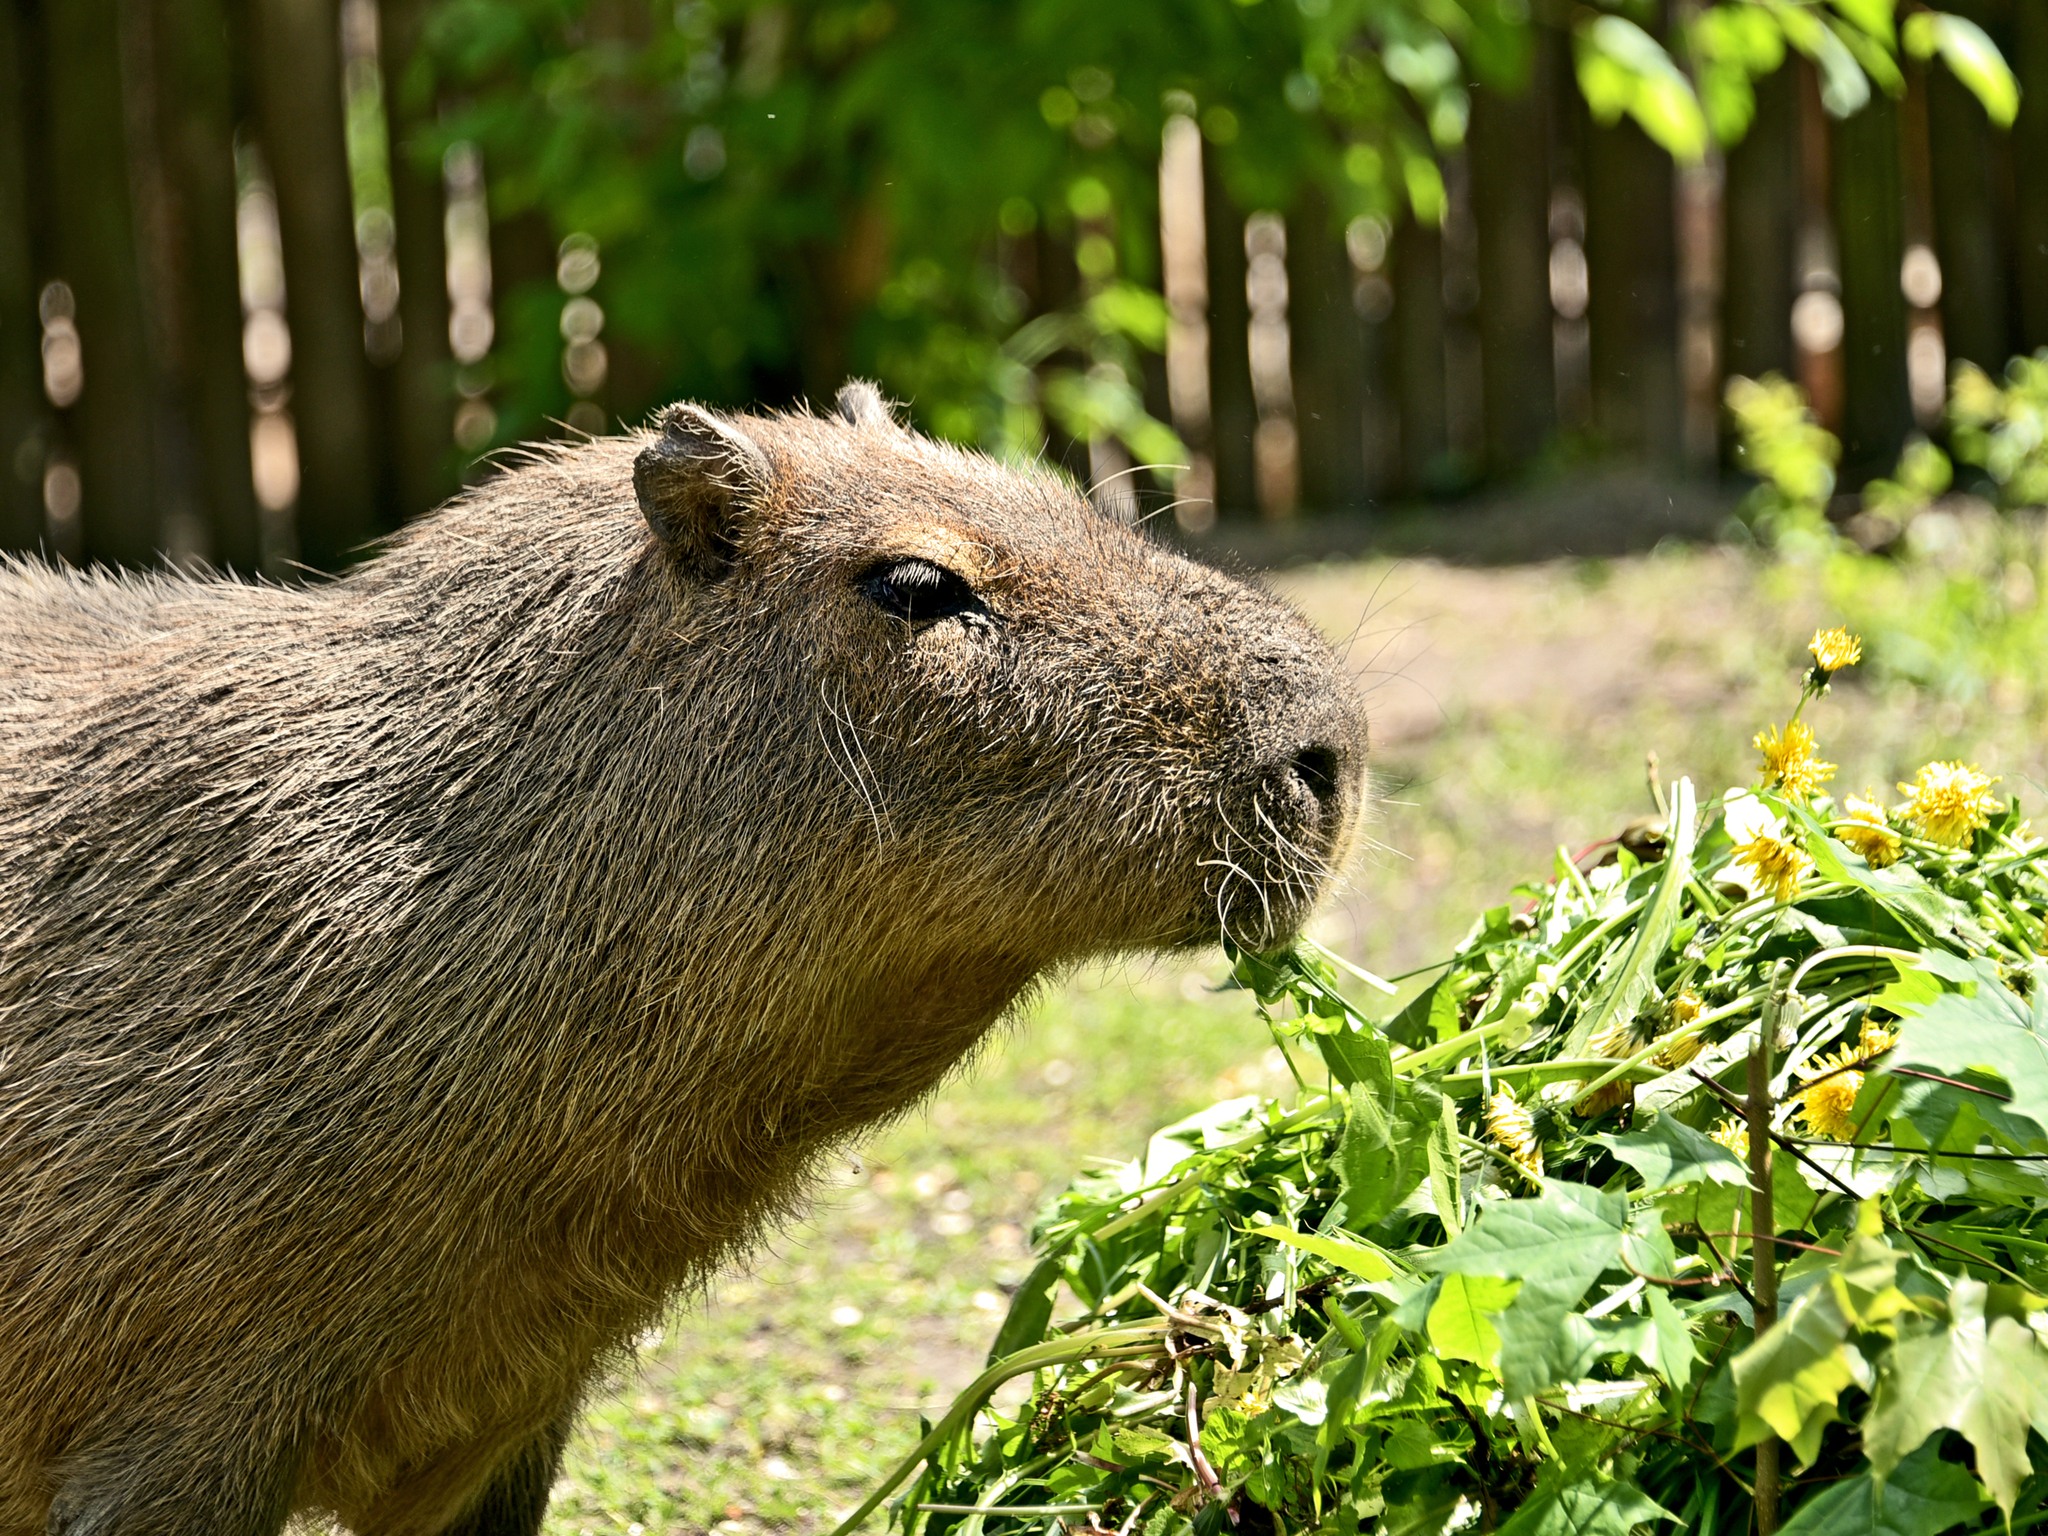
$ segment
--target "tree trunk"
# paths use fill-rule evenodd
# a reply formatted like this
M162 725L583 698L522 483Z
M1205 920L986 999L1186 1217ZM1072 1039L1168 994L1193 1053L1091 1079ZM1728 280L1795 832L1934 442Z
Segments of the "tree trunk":
M154 488L156 461L151 357L131 198L131 178L121 105L127 98L121 65L120 0L59 0L45 10L49 171L54 273L72 289L83 356L84 385L72 413L81 479L81 553L87 561L140 566L154 562L162 541Z
M1799 109L1797 67L1790 61L1755 83L1757 112L1744 138L1727 153L1724 189L1724 267L1722 309L1722 370L1725 375L1756 378L1771 372L1794 378L1798 362L1791 329L1791 312L1797 293L1797 246L1800 214Z
M380 455L373 421L349 169L344 135L339 27L335 0L253 0L257 19L256 73L263 142L275 190L285 277L286 311L292 339L291 398L301 472L296 515L300 561L316 569L337 570L357 557L386 524L377 504L376 485Z
M2014 6L2013 61L2022 92L2013 132L2015 239L2018 296L2023 347L2029 351L2048 346L2048 7L2035 0L2022 0Z
M249 400L242 351L242 320L237 273L236 192L233 137L237 115L236 39L221 0L157 0L154 16L162 164L169 204L165 291L166 379L180 428L188 440L214 561L225 568L253 574L261 565L258 517L251 476Z
M445 235L445 196L440 160L429 141L437 115L429 78L410 67L420 44L427 0L384 0L379 39L390 133L401 347L389 379L386 440L391 459L389 474L399 518L412 518L434 507L456 488L452 435L455 391L450 347Z
M1219 516L1256 516L1258 505L1258 482L1254 443L1259 418L1251 379L1244 215L1226 190L1210 145L1203 145L1205 246L1208 276L1208 318L1210 401L1210 446L1213 459L1216 506Z
M1673 165L1668 155L1626 118L1611 126L1588 125L1586 156L1589 364L1595 429L1615 448L1668 463L1677 460L1682 444L1682 395L1678 353L1678 288Z
M1408 216L1397 226L1392 240L1393 324L1401 467L1407 491L1417 495L1440 487L1448 471L1450 453L1441 232Z
M1556 372L1553 341L1554 317L1549 288L1549 134L1546 55L1556 42L1554 33L1540 29L1535 44L1538 55L1528 79L1516 90L1474 89L1467 149L1476 226L1485 448L1489 474L1512 477L1540 454L1557 430Z
M1980 104L1947 68L1937 63L1925 69L1934 247L1942 275L1941 317L1947 356L1951 361L1968 360L1996 375L2009 355L2012 329L2005 256L2010 247L1997 178L1999 167L1996 140L2005 136L1990 123ZM1953 0L1946 8L1988 26L1996 20L1987 4Z
M27 5L0 4L0 550L33 550L41 544L44 525L42 478L46 408L41 379L37 260L31 233L41 226L33 213L34 110L29 86L40 76L32 65L33 15Z
M1367 502L1364 430L1366 370L1365 329L1354 300L1354 281L1342 231L1334 228L1328 200L1312 185L1304 189L1287 228L1288 308L1291 368L1297 432L1300 504L1311 513L1359 509Z
M1842 288L1844 391L1841 482L1845 490L1855 490L1872 477L1889 471L1914 423L1908 386L1906 305L1899 282L1904 251L1904 200L1898 106L1890 97L1874 92L1867 107L1832 126L1832 202Z

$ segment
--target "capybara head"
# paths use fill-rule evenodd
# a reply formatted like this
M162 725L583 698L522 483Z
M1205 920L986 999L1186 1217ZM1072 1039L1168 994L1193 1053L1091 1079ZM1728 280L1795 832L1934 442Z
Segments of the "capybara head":
M857 800L879 890L970 923L1011 926L1042 962L1093 951L1230 941L1262 949L1294 932L1340 862L1360 818L1367 728L1355 686L1320 635L1275 597L1173 554L1099 512L1062 476L1004 467L901 429L871 387L848 386L833 417L724 418L690 405L670 410L634 465L637 499L686 585L691 644L714 644L783 693L775 738L731 747L791 756L830 772L762 761L763 788L834 778Z

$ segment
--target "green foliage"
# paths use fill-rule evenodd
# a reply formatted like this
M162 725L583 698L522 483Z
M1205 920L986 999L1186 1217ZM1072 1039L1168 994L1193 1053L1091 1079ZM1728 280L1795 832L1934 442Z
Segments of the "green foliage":
M2048 352L2011 360L2002 387L1973 365L1963 362L1955 370L1947 413L1958 458L1983 469L1995 486L2001 505L2010 508L2048 505Z
M597 243L610 407L630 417L677 395L736 402L826 395L850 372L877 376L935 432L1017 453L1038 452L1052 426L1080 440L1120 439L1140 461L1177 460L1182 448L1143 403L1165 332L1156 232L1159 147L1169 118L1195 120L1226 188L1243 208L1290 208L1313 185L1337 227L1362 216L1440 221L1447 201L1438 157L1463 143L1475 86L1515 89L1528 77L1538 10L1522 0L1290 0L1106 5L1060 0L972 6L909 0L436 0L423 53L400 83L408 99L444 101L440 148L459 139L480 146L495 226L496 374L501 438L531 433L567 409L553 253L567 236ZM1788 47L1817 61L1829 109L1842 114L1899 83L1891 0L1716 0L1661 37L1629 0L1610 0L1572 15L1579 78L1596 116L1630 116L1681 159L1740 137L1752 112L1750 81L1781 66ZM2010 103L2011 78L1981 32L1941 13L1915 13L1904 41L1946 61L1999 114Z
M2048 968L2038 959L2048 910L2048 849L2010 806L1983 810L1959 846L1936 814L1735 790L1697 811L1682 788L1645 863L1622 847L1486 913L1424 989L1392 1012L1355 1005L1343 967L1311 944L1279 957L1240 956L1236 973L1305 1084L1318 1060L1329 1081L1294 1103L1228 1100L1159 1134L1145 1157L1082 1180L1058 1199L1036 1232L1041 1265L1019 1292L986 1376L848 1526L909 1481L893 1516L904 1531L1145 1530L1746 1532L1756 1443L1786 1441L1788 1532L1928 1535L2026 1520L2048 1497L2028 1443L2048 1422ZM1759 1334L1752 1300L1766 1264L1780 1284L1778 1321ZM1754 1179L1773 1188L1775 1242L1753 1242ZM1746 1077L1765 1031L1775 1058L1763 1097L1751 1104ZM995 1383L1030 1372L1022 1402L991 1407ZM1750 1149L1742 1118L1753 1110L1772 1128L1773 1147Z

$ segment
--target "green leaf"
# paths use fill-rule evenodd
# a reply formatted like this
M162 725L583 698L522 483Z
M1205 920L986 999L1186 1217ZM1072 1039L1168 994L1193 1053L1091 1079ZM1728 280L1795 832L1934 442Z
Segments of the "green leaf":
M1581 1013L1557 1056L1578 1057L1587 1054L1591 1041L1613 1021L1631 1019L1649 998L1657 965L1668 951L1691 873L1697 834L1694 791L1689 780L1680 778L1671 790L1667 855L1657 886L1645 908L1625 957L1596 1000ZM1606 18L1623 26L1632 25L1612 16Z
M1773 9L1788 42L1815 65L1820 74L1823 105L1830 115L1840 118L1852 115L1868 103L1871 83L1853 54L1834 30L1812 12L1796 6L1780 6Z
M1574 1310L1603 1270L1617 1262L1628 1221L1628 1202L1623 1196L1560 1180L1545 1180L1539 1197L1497 1202L1486 1206L1473 1226L1450 1244L1428 1257L1423 1267L1442 1273L1521 1279L1523 1287L1495 1323L1501 1337L1500 1372L1507 1396L1518 1399L1582 1374L1600 1350L1596 1333Z
M2002 127L2010 127L2016 118L2020 90L2010 67L1992 39L1976 23L1958 15L1923 10L1906 18L1903 41L1908 52L1923 60L1938 54L1954 75L1976 96L1993 122Z
M1490 1317L1509 1306L1520 1288L1518 1282L1496 1277L1453 1274L1443 1276L1437 1299L1430 1309L1425 1326L1426 1334L1440 1356L1493 1368L1498 1360L1501 1338Z
M1704 154L1708 137L1706 119L1691 84L1656 39L1633 22L1607 13L1578 28L1575 35L1578 73L1582 92L1598 120L1612 123L1624 113L1634 118L1649 136L1675 158L1692 162Z
M1547 1468L1536 1490L1498 1530L1498 1536L1628 1536L1635 1527L1653 1520L1676 1518L1636 1488L1623 1482L1603 1480Z
M1894 0L1833 0L1834 9L1851 23L1873 39L1890 46L1895 38L1893 23Z
M1932 1435L1944 1428L1955 1429L1972 1443L1978 1476L2008 1518L2021 1483L2032 1470L2025 1448L2029 1429L2048 1427L2048 1357L2030 1330L2007 1314L1986 1318L1987 1287L1981 1282L1961 1278L1952 1291L1950 1325L1900 1337L1885 1363L1863 1429L1864 1447L1876 1476L1884 1479Z
M1597 1135L1589 1139L1606 1145L1618 1159L1634 1169L1642 1179L1645 1195L1704 1181L1746 1188L1749 1176L1746 1166L1732 1152L1669 1114L1660 1114L1642 1130L1624 1134Z
M2048 1033L2034 1011L1999 980L1994 969L1978 970L1972 993L1944 992L1905 1017L1899 1042L1885 1066L1913 1066L1956 1078L1973 1070L1994 1073L2005 1082L2011 1096L2001 1113L2032 1122L2042 1139L2048 1139Z
M1890 1478L1880 1483L1866 1465L1849 1477L1833 1483L1799 1505L1781 1528L1778 1536L1939 1536L1979 1517L1986 1503L1977 1485L1965 1470L1938 1457L1938 1443L1931 1440L1900 1462Z
M1812 1461L1825 1426L1834 1420L1840 1391L1867 1376L1862 1358L1847 1341L1850 1323L1832 1286L1818 1285L1800 1295L1780 1320L1733 1361L1739 1419L1735 1445L1739 1449L1775 1435L1790 1443L1802 1464Z
M1323 1258L1368 1281L1378 1282L1392 1278L1397 1271L1395 1264L1384 1251L1364 1242L1327 1234L1305 1233L1274 1224L1263 1224L1247 1229L1250 1235L1271 1239Z
M1064 1270L1064 1250L1046 1255L1037 1262L1013 1295L1009 1310L990 1349L988 1360L991 1364L1043 1339L1054 1308L1054 1294Z

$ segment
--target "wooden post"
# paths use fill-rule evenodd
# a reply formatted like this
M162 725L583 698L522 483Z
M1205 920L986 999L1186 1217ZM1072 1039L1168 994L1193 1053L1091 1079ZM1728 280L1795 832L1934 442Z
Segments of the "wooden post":
M1208 308L1210 443L1214 467L1216 507L1219 517L1256 516L1258 505L1258 482L1254 443L1259 417L1252 387L1249 342L1250 314L1246 283L1245 218L1223 184L1212 145L1203 144L1205 242L1208 277Z
M1890 470L1914 424L1908 387L1906 304L1899 284L1904 251L1904 198L1898 105L1876 91L1861 111L1832 125L1831 200L1842 288L1844 382L1842 488L1849 491Z
M2022 94L2013 133L2015 248L2021 341L2026 351L2048 346L2048 7L2030 0L2013 5L2013 62Z
M237 271L236 192L233 137L241 91L236 69L238 41L221 0L155 0L154 25L161 169L166 186L168 247L162 254L164 282L157 298L166 310L161 328L167 340L164 384L172 394L171 409L190 446L192 482L202 506L215 564L253 574L261 565L259 526L251 473L249 400L242 348L242 320Z
M1756 114L1744 138L1729 150L1725 160L1722 325L1722 368L1725 375L1754 377L1773 372L1794 378L1797 364L1790 314L1797 294L1797 246L1800 214L1799 109L1797 67L1789 60L1775 72L1755 82Z
M1557 430L1556 372L1553 342L1554 317L1549 286L1549 59L1558 39L1550 29L1537 29L1533 66L1519 87L1474 89L1468 142L1479 273L1479 324L1487 469L1495 476L1510 476L1527 466L1546 446Z
M372 415L350 177L344 136L339 25L336 0L254 0L257 47L255 69L262 138L275 192L285 275L286 315L292 339L291 396L301 472L296 515L300 561L316 569L335 570L354 560L386 525L375 496L380 455Z
M1312 183L1304 188L1287 227L1288 320L1301 506L1311 513L1360 510L1367 502L1364 425L1367 362L1365 328L1355 303L1353 275L1342 231L1334 226L1329 202Z
M1409 494L1421 494L1439 488L1446 473L1450 446L1449 438L1441 231L1409 216L1396 226L1392 242L1393 324L1402 481Z
M42 389L36 253L32 233L37 227L31 176L35 161L31 83L39 75L34 62L33 12L26 5L0 4L0 550L33 550L41 544L44 522L42 493L43 441L47 412Z
M1933 244L1942 275L1941 316L1946 353L1950 361L1967 360L1997 375L2010 355L2013 337L2007 258L2011 240L1998 184L2004 133L1992 124L1980 104L1946 67L1936 62L1925 70ZM1994 8L1980 0L1954 0L1947 8L1987 27L1995 23Z
M1675 462L1681 449L1682 393L1678 354L1678 301L1674 170L1669 156L1626 118L1609 127L1589 123L1585 152L1590 378L1595 428L1613 447L1667 463Z
M397 516L408 519L432 508L456 489L452 433L455 391L449 340L449 300L446 275L445 196L440 159L429 140L437 108L431 77L417 62L427 0L384 0L381 16L380 51L390 135L401 345L390 379L387 437Z
M70 285L83 355L83 388L71 412L79 461L83 559L138 567L154 562L162 541L154 489L156 461L152 367L134 221L123 106L127 86L121 67L120 0L61 0L44 8L48 125L48 173L53 275Z

